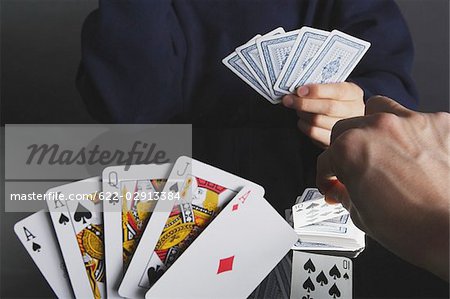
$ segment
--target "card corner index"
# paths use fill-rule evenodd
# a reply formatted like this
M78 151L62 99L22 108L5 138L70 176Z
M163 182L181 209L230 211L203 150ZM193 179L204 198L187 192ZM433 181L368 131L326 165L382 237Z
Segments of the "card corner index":
M19 239L21 239L20 235L20 231L21 227L24 227L23 221L28 218L29 217L22 219L15 223L13 229L16 235Z
M193 159L192 157L186 156L183 155L183 156L178 157L176 161L175 160L175 164L186 162L192 161Z

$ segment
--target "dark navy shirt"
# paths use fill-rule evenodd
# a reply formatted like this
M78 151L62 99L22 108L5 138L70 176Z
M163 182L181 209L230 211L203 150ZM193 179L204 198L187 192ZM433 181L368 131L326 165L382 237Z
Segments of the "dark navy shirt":
M174 0L100 0L100 7L87 18L82 31L82 59L78 80L78 85L83 98L92 114L100 121L118 123L193 123L193 157L254 181L264 186L268 200L280 211L290 206L305 187L314 186L317 154L322 151L297 129L295 112L280 105L270 104L225 67L221 62L224 57L258 33L263 34L281 25L287 31L297 29L305 25L330 31L336 29L371 42L371 47L349 79L365 90L365 98L375 94L387 95L410 107L415 105L416 93L410 75L413 53L411 38L398 8L393 1L382 0Z

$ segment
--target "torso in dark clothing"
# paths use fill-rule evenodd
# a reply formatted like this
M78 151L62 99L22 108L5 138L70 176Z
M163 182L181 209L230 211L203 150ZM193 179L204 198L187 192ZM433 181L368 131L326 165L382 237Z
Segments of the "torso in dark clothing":
M294 111L269 103L227 69L221 62L222 58L257 34L263 34L281 25L287 31L297 29L305 25L327 30L338 29L371 42L372 47L350 78L365 90L365 97L379 93L390 96L408 105L412 105L415 92L409 73L412 56L411 40L398 9L392 1L299 1L295 0L271 1L176 0L172 1L100 1L100 10L89 16L83 28L83 58L80 70L79 85L85 101L92 112L105 122L132 123L193 123L193 156L200 160L261 184L265 188L267 199L281 212L290 206L305 187L314 186L316 157L321 150L296 128L297 117ZM389 31L393 24L397 27L394 33Z

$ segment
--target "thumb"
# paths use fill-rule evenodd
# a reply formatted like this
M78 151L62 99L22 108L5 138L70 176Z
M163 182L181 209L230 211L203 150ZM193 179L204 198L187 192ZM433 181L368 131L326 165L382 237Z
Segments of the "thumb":
M325 198L326 202L331 204L336 203L340 203L347 209L349 209L350 205L350 197L348 192L344 184L342 184L339 180L335 179L336 180L330 180L328 183L328 187L327 189L323 191Z

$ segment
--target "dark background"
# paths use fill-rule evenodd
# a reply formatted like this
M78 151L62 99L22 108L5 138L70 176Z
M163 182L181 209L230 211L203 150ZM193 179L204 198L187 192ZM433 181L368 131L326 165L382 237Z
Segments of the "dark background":
M74 84L80 55L80 33L82 24L87 14L96 8L98 2L94 0L69 1L65 0L1 0L1 124L25 123L91 123L95 122L87 113ZM397 0L410 28L416 51L415 63L413 73L420 94L419 111L449 111L449 0ZM369 240L366 250L355 262L354 285L355 293L375 297L402 297L417 298L448 297L448 285L433 276L402 261ZM2 212L0 216L1 226L1 298L22 297L52 297L51 291L15 236L13 230L13 224L27 215Z

